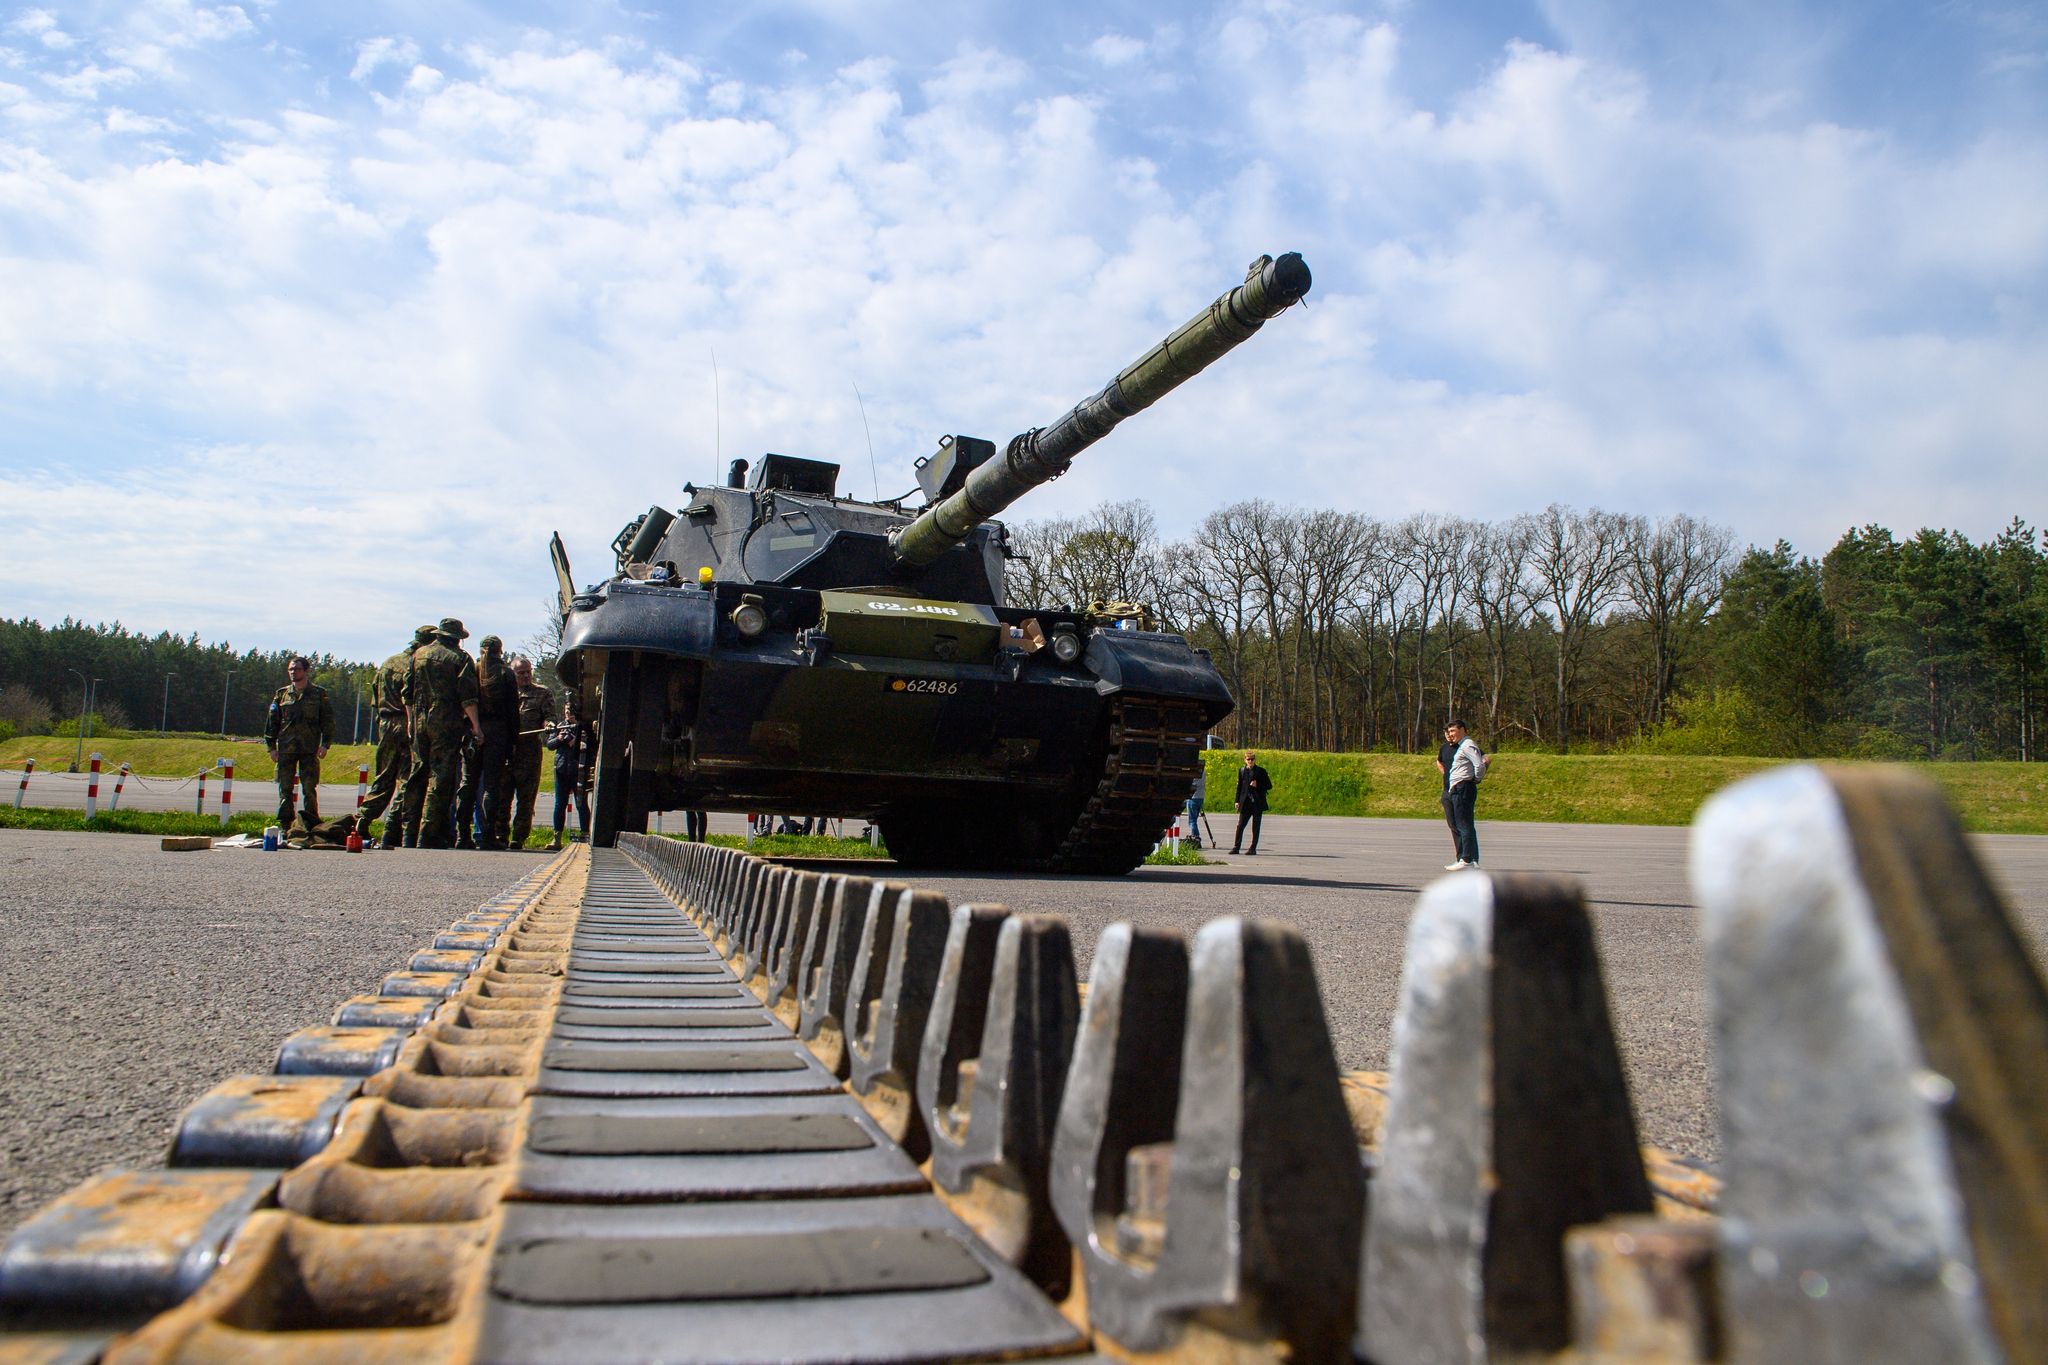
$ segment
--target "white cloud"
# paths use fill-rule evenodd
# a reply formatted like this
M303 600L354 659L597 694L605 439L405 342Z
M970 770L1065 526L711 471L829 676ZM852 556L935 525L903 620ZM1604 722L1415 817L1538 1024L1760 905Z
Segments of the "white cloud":
M23 11L8 28L32 37L44 48L54 51L64 51L75 45L75 39L61 28L52 14L44 9L32 8Z
M0 150L0 214L31 250L0 261L0 409L47 413L54 430L0 485L25 528L0 569L0 593L32 608L180 627L220 581L263 582L295 533L322 570L312 593L368 657L420 615L419 583L446 609L522 633L549 581L538 544L559 527L588 571L628 512L767 449L843 460L848 486L868 488L859 383L888 493L945 431L1000 438L1055 418L1232 282L1253 251L1301 248L1319 275L1311 303L1108 440L1019 512L1034 516L1144 495L1172 533L1233 498L1499 516L1556 501L1707 515L1815 550L1850 522L1947 520L1982 535L2048 490L2034 456L2048 411L2029 377L2048 359L2039 288L2048 253L2043 136L2025 125L1993 128L1945 147L1906 146L1887 130L1785 116L1694 118L1614 58L1507 42L1464 87L1426 99L1411 78L1409 21L1252 3L1064 54L1087 75L1051 74L1019 44L965 41L931 65L870 58L735 69L699 53L540 34L453 48L388 31L347 48L348 84L209 104L188 76L39 55L27 71L83 102L121 83L122 106L100 112L0 86L13 144ZM226 568L110 532L85 575L54 572L93 500L136 526L198 521L231 507L245 535ZM118 32L178 52L173 34L224 45L279 16L182 4L147 8ZM239 628L281 639L297 628L274 612ZM1173 85L1232 96L1185 104Z
M105 129L112 134L152 134L172 131L175 126L167 119L139 114L121 107L113 107L106 112Z
M1146 45L1143 41L1123 34L1111 32L1097 37L1087 47L1088 54L1103 66L1114 69L1129 65L1141 59L1146 54Z
M349 73L349 79L358 83L365 82L385 65L409 66L418 61L420 53L416 44L409 39L383 35L357 43L355 61Z

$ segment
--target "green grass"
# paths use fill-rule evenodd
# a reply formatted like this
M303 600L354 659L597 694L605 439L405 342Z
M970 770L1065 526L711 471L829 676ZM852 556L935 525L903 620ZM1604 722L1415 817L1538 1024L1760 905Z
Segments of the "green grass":
M1709 796L1728 784L1781 763L1773 759L1640 755L1564 755L1511 752L1497 755L1477 801L1480 817L1493 821L1686 825ZM1439 819L1441 782L1432 755L1342 754L1260 751L1259 760L1273 778L1271 813ZM1940 786L1967 829L1980 832L2048 834L2048 764L1992 763L1910 763ZM1219 750L1208 753L1208 810L1217 820L1230 815L1240 752Z
M85 755L98 751L103 755L103 772L112 773L126 760L135 774L145 777L185 779L203 767L213 779L216 759L226 757L235 764L235 781L275 784L275 765L260 742L184 736L103 739L96 736L85 743ZM0 768L19 770L32 756L39 772L64 771L73 761L77 739L53 736L32 736L0 742ZM322 763L322 784L348 785L356 780L358 763L375 769L375 745L334 745ZM543 763L540 791L552 793L552 759Z
M260 834L273 817L269 815L244 813L233 817L224 828L212 814L201 815L190 812L120 811L100 812L88 823L82 810L32 808L17 809L0 805L0 829L76 830L153 835L208 835L225 837L240 834Z
M764 857L810 859L888 860L889 855L884 847L872 846L865 840L814 835L777 835L757 836L749 843L740 835L711 834L706 841L713 845L747 851ZM671 833L665 836L682 842L683 835Z
M1776 765L1780 760L1640 754L1595 755L1506 752L1499 754L1478 798L1481 817L1492 821L1536 821L1687 825L1708 796L1737 779ZM1431 754L1261 752L1261 760L1275 779L1270 808L1277 813L1440 819L1438 779ZM2048 833L2048 764L1955 762L1910 764L1941 786L1968 829L1981 832ZM273 783L274 767L259 744L175 736L96 741L109 772L125 759L143 776L181 778L225 755L234 756L238 782ZM17 769L32 755L41 770L63 769L71 760L75 741L42 735L0 742L0 767ZM1239 751L1209 751L1209 812L1218 820L1231 816ZM370 746L338 746L323 763L323 779L347 784L357 763L374 759ZM785 855L771 840L755 840L774 856L874 856L850 849L858 840L826 841L833 852L791 851ZM543 765L542 792L552 792L551 765Z

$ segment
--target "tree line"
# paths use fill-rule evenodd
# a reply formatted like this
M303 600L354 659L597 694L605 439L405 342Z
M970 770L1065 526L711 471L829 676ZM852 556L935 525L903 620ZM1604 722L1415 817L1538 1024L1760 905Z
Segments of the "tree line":
M1659 519L1558 505L1493 523L1430 513L1395 521L1249 500L1213 511L1187 539L1166 542L1144 502L1110 502L1080 516L1013 524L1006 596L1013 605L1141 601L1215 660L1239 706L1220 731L1227 743L1305 750L1431 749L1445 717L1457 712L1493 745L1730 754L2035 760L2048 671L2048 540L2019 519L1981 545L1952 530L1924 530L1904 541L1875 524L1850 530L1819 560L1798 556L1787 543L1738 549L1730 529L1683 513Z
M1239 707L1219 730L1226 743L1306 750L1430 750L1445 717L1458 712L1491 746L1799 756L2037 760L2048 680L2048 539L2019 519L1982 544L1954 531L1924 529L1906 540L1875 524L1849 530L1819 559L1797 555L1786 542L1738 549L1729 529L1683 513L1660 519L1558 506L1492 523L1429 513L1394 521L1250 500L1216 510L1185 540L1166 541L1143 502L1110 502L1078 517L1013 523L1006 595L1010 603L1084 606L1096 601L1142 602L1213 657ZM292 650L245 650L165 633L150 636L67 618L56 626L0 619L0 725L22 733L73 732L90 692L94 729L257 735ZM375 665L313 653L314 676L333 696L346 737ZM560 626L551 621L526 647L544 664Z
M168 732L259 736L271 696L286 680L285 666L295 649L239 650L226 643L202 644L197 633L183 637L164 632L149 636L127 630L122 624L87 624L68 617L52 628L30 619L0 620L0 724L20 733L77 733L82 717L89 717L91 734ZM346 742L353 734L356 696L366 699L374 666L307 650L315 680L327 689L337 709L337 739ZM372 733L365 713L362 735Z

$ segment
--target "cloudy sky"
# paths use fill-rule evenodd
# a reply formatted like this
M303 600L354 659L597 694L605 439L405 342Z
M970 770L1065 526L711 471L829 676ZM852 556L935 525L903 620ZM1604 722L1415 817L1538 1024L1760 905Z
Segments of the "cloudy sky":
M544 542L558 528L587 581L629 515L766 450L840 461L846 490L898 494L942 433L1002 438L1050 421L1227 286L1262 252L1302 251L1317 276L1310 303L1095 450L1019 512L1069 515L1109 499L1146 498L1169 536L1248 496L1397 517L1421 509L1497 518L1558 501L1661 516L1685 510L1818 554L1851 524L1947 525L1984 538L2016 514L2048 520L2048 11L2023 0L1635 5L1612 0L1011 4L801 0L663 7L568 3L75 3L0 9L0 610L381 658L418 619L452 612L516 640L536 631L551 587Z

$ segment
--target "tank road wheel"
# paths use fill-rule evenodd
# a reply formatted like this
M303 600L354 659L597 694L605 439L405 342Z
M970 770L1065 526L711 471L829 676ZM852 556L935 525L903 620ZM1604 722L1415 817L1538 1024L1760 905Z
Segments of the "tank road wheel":
M595 847L612 846L620 832L645 833L655 776L650 748L642 736L650 721L657 740L661 726L659 699L645 696L653 670L641 667L630 653L612 653L600 689L591 843ZM636 754L648 755L644 763L634 761Z

